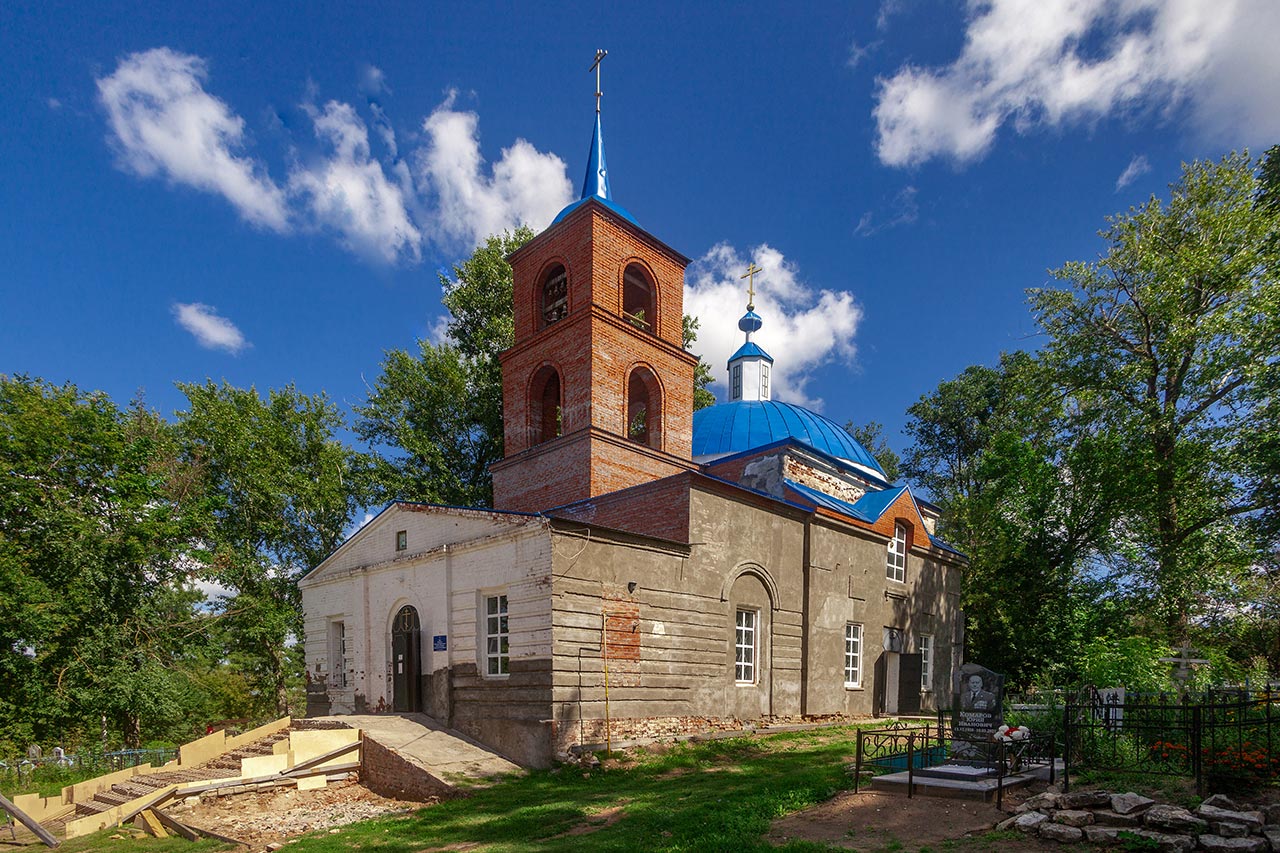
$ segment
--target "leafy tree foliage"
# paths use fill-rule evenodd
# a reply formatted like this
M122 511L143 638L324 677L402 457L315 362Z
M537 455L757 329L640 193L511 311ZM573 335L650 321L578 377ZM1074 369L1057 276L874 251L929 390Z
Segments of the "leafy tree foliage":
M64 738L72 742L106 723L136 746L142 732L172 729L199 700L186 688L182 672L193 653L186 644L194 594L181 555L194 529L187 507L189 484L164 421L138 404L122 411L105 396L28 378L0 376L0 684L0 739L15 745Z
M1280 531L1280 442L1276 429L1280 383L1280 195L1280 149L1273 149L1260 165L1243 154L1186 166L1167 203L1156 198L1109 221L1107 253L1094 263L1068 263L1054 274L1068 286L1030 290L1030 304L1048 340L1041 353L1004 356L997 369L975 365L910 408L912 445L903 460L904 474L929 490L944 509L942 533L972 557L964 592L970 655L1016 676L1086 677L1118 666L1104 651L1110 642L1124 661L1150 660L1117 640L1133 634L1155 649L1196 637L1210 658L1268 656L1274 669L1280 662L1272 616L1276 611L1275 558Z
M1099 261L1068 263L1054 274L1069 287L1033 290L1029 301L1049 340L1043 354L1059 385L1077 403L1076 429L1108 431L1124 449L1131 501L1123 513L1134 579L1150 591L1150 603L1171 640L1185 640L1205 586L1244 572L1266 552L1250 531L1280 506L1280 439L1275 428L1280 411L1280 212L1257 202L1265 189L1249 156L1233 154L1219 161L1187 165L1167 204L1158 198L1111 220L1103 235L1110 247Z
M873 420L861 425L856 425L850 420L844 426L844 430L870 452L880 465L889 483L896 483L900 472L900 459L897 453L893 451L887 440L883 435L883 424Z
M407 499L462 506L487 506L492 504L492 482L488 468L503 457L502 390L499 354L514 344L512 271L505 258L533 238L534 232L525 227L491 237L449 275L440 275L444 305L450 315L442 342L418 341L418 351L389 350L365 403L357 408L356 433L374 448L372 468L376 500ZM709 365L700 360L695 373L695 409L714 404L715 398L707 388L712 380ZM697 319L683 317L683 342L686 350L696 341Z
M289 681L299 674L301 614L297 580L338 546L365 498L363 458L335 438L345 421L325 395L308 396L291 386L270 392L265 400L255 391L211 382L179 385L188 398L189 409L178 414L177 427L185 463L198 473L201 502L199 555L207 577L231 593L214 604L221 633L232 662L247 676L260 708L284 715L289 709Z

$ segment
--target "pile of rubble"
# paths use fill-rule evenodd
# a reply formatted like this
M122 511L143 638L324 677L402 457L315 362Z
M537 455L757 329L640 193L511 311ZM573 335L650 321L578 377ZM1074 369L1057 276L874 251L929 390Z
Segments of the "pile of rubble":
M1118 845L1134 837L1146 839L1161 851L1243 851L1249 853L1280 851L1280 804L1262 807L1238 804L1222 794L1211 796L1193 811L1153 800L1134 793L1115 794L1100 790L1065 793L1046 792L1032 797L1016 808L1018 813L998 825L996 829L1011 829L1062 842L1086 842L1098 845Z

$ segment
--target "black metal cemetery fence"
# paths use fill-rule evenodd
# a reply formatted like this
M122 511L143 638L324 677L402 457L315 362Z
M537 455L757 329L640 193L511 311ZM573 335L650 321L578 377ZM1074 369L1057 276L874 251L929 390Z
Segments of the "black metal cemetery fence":
M1203 796L1208 785L1216 790L1267 784L1280 778L1280 694L1231 690L1179 697L1172 694L1127 696L1121 706L1074 698L1067 701L1063 717L1064 757L1064 787L1069 786L1071 771L1085 769L1194 778L1197 792Z
M995 741L980 744L966 743L962 759L953 754L949 741L952 735L947 720L950 711L939 710L937 724L920 726L898 723L884 728L859 730L856 746L854 792L859 792L863 768L907 772L907 792L909 799L914 795L916 772L957 760L970 765L989 768L996 781L997 806L1002 808L1004 781L1009 776L1035 768L1047 767L1051 785L1056 779L1057 742L1051 734L1034 734L1026 739L1010 743Z

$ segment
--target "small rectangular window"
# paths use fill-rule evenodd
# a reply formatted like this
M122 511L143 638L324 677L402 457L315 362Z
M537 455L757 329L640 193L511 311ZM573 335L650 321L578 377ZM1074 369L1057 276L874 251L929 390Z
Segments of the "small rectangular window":
M340 689L345 689L348 685L348 673L349 669L347 641L345 634L345 623L341 621L331 621L329 627L329 657L331 662L331 686Z
M846 626L845 637L844 680L845 686L855 688L860 687L862 641L862 625L849 623Z
M738 610L736 614L735 643L735 682L742 684L755 683L757 650L756 635L757 613L753 610Z
M932 670L933 644L931 635L918 635L917 646L922 659L921 667L922 681L922 691L930 691L932 687Z
M506 595L486 596L485 607L486 674L492 676L509 674L509 651L508 604Z
M407 549L407 531L401 530L396 533L396 551L402 551Z
M742 368L741 364L734 364L731 371L732 380L731 399L739 399L742 395Z
M905 524L895 524L895 532L887 547L886 577L891 580L905 583L905 565L907 546Z
M761 363L761 395L763 399L768 399L769 395L769 388L770 366L766 363Z

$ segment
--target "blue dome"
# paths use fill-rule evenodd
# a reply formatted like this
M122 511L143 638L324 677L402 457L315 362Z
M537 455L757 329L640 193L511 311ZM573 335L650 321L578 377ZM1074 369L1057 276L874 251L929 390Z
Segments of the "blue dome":
M774 401L735 401L705 408L694 412L692 454L695 459L709 456L714 457L742 452L790 438L830 456L870 469L884 478L883 470L871 454L841 427L830 419L798 406Z
M740 330L749 334L759 331L762 326L762 318L753 311L749 310L739 321L738 326Z

